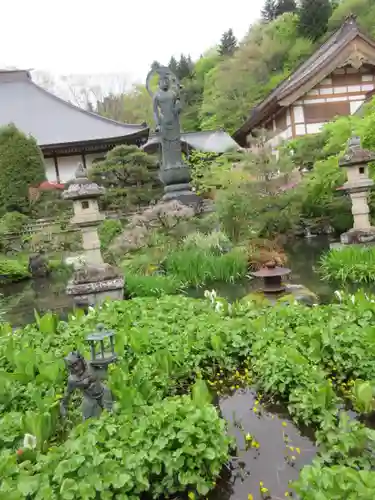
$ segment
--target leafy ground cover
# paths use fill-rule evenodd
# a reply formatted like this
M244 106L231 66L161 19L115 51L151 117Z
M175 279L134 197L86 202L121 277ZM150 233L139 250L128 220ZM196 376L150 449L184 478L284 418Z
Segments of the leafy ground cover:
M87 316L71 318L68 323L58 322L52 314L37 319L37 324L12 333L9 326L1 326L0 352L1 376L0 408L3 416L1 421L0 498L23 499L44 499L137 498L144 493L154 496L189 491L191 495L205 494L213 487L230 453L230 441L226 436L224 422L210 403L204 379L212 387L229 374L235 378L237 372L247 384L249 375L263 393L271 393L287 405L291 417L297 422L314 426L320 451L312 465L304 468L294 488L302 499L373 499L375 433L359 422L351 420L343 409L345 398L353 396L348 387L360 380L370 384L375 378L375 348L373 323L375 314L375 300L360 293L353 297L344 297L340 303L309 308L298 305L256 305L249 303L228 304L211 293L209 301L180 297L145 298L107 304L99 311L91 311ZM116 349L120 360L110 371L109 382L116 398L116 412L85 424L79 423L79 415L73 410L70 422L62 423L56 412L66 376L62 360L64 354L75 348L88 351L83 339L99 322L116 330ZM34 446L21 446L25 433L36 436Z
M324 279L329 280L336 280L341 282L364 283L372 283L375 279L375 247L369 246L350 246L340 249L332 249L321 258L320 267L320 271Z

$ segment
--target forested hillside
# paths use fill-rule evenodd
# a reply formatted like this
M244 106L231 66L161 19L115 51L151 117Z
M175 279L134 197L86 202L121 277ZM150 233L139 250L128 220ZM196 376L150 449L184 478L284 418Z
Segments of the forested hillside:
M233 133L247 117L252 107L264 97L281 81L285 78L329 36L343 21L350 14L358 15L358 21L364 31L375 38L375 0L265 0L262 19L250 27L247 35L241 41L237 41L231 29L224 33L217 46L206 50L198 61L193 62L189 55L181 55L180 61L172 57L168 64L182 81L185 105L182 118L182 124L185 131L215 129L222 127ZM100 114L131 123L147 121L151 125L152 119L150 99L143 85L137 85L129 92L120 96L110 96L98 103L97 109ZM151 65L166 64L166 61L156 61Z

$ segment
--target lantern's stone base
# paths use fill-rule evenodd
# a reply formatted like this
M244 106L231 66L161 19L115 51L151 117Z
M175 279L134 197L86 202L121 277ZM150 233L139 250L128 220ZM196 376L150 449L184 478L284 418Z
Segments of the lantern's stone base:
M352 229L345 233L340 236L340 240L343 245L357 244L373 242L375 241L375 227L370 227L367 229Z
M124 296L124 288L125 280L118 269L108 264L96 265L96 266L87 264L83 267L76 270L72 278L69 282L66 290L67 294L72 296L75 303L80 305L85 304L92 306L96 306L101 304L106 300L122 300Z

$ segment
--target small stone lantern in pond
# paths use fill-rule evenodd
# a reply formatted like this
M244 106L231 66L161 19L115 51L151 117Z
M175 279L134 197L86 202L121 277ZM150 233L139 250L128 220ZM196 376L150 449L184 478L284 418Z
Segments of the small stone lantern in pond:
M262 278L264 283L262 292L266 293L277 293L284 292L286 288L282 282L282 278L288 276L291 272L291 270L287 268L272 265L266 266L255 272L251 273L254 277Z
M115 333L112 331L106 331L104 325L97 325L97 331L93 333L88 335L86 338L90 345L91 357L90 363L94 368L99 369L106 370L110 364L116 361L117 357L114 346L114 339Z

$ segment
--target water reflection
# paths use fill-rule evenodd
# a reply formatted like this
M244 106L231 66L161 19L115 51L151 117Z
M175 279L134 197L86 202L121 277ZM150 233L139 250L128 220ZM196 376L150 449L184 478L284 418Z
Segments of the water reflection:
M265 407L259 404L255 405L260 409L255 414L253 410L256 398L255 390L238 390L234 395L222 398L219 403L222 415L227 420L229 433L235 437L237 445L237 456L232 460L231 471L225 470L215 489L209 496L210 500L247 500L249 494L253 495L254 500L261 500L260 487L260 481L267 487L272 498L284 498L285 492L290 492L289 482L297 479L303 466L310 464L317 451L312 440L301 432L290 420L287 414L277 407ZM251 434L260 445L259 449L246 449L246 434Z
M4 319L14 326L20 326L34 322L34 309L43 314L50 310L63 315L72 309L73 305L71 298L65 294L66 280L59 278L43 278L21 282L0 286L1 304L5 311L5 315Z

